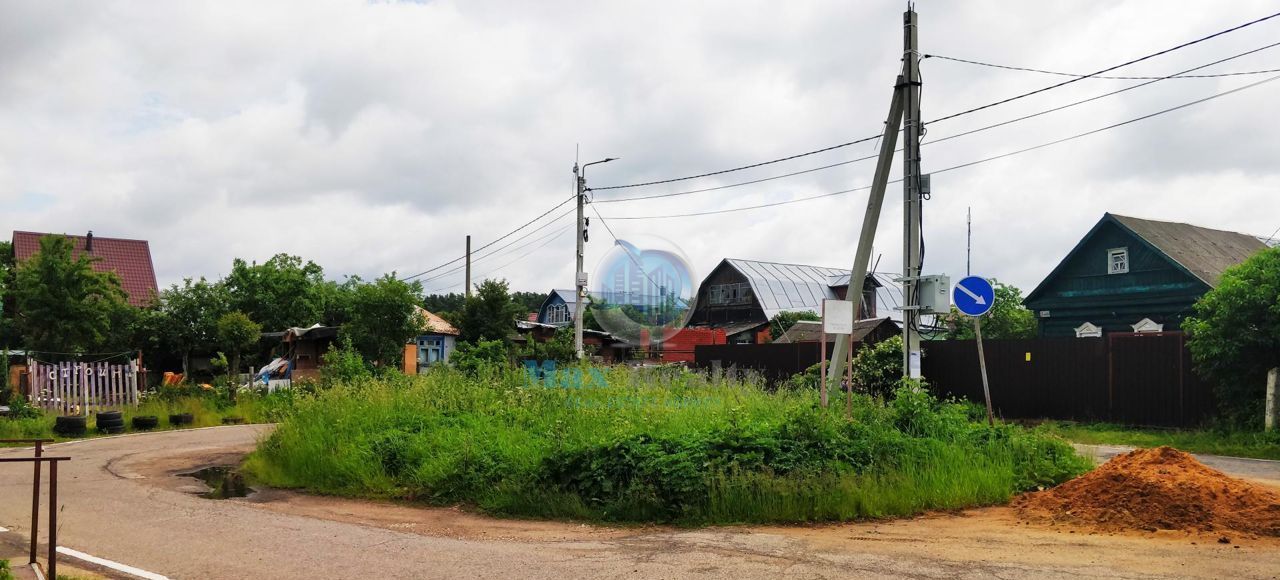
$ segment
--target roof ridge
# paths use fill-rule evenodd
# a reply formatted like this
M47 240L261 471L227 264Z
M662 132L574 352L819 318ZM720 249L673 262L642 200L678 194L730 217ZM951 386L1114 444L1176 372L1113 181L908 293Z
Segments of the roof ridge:
M24 230L13 230L12 234L28 234L40 236L58 235L66 237L83 239L87 239L87 234L73 234L50 232L40 232ZM124 238L101 236L95 233L93 237L96 240L106 240L132 242L149 243L147 239L129 238Z
M1179 225L1217 232L1228 233L1251 237L1263 237L1234 230L1230 230L1203 226L1187 222L1153 219L1112 213L1108 212L1112 217L1156 223Z
M843 270L839 268L827 266L817 266L809 264L803 264L788 262L780 262L738 258L725 258L725 260L731 261L748 262L764 264L768 264L786 266L793 266L811 268L818 268L834 270Z

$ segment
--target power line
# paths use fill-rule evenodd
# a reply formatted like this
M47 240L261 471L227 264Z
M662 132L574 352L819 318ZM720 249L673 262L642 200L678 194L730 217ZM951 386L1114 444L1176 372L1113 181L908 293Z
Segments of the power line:
M1148 77L1152 80L1048 109L1001 122L928 141L924 145L938 143L1008 125L1055 112L1150 85L1170 78L1187 78L1186 73L1191 72L1226 62L1279 46L1280 42L1277 42L1168 75L1159 77ZM597 200L593 203L615 203L682 196L726 189L781 179L843 166L876 158L879 155L872 155L799 171L712 187L669 193L621 198ZM895 152L901 151L900 147Z
M631 252L629 248L618 239L605 219L593 205L592 209L607 231L614 240L616 245L620 246L635 265L638 271L653 285L655 289L661 291L661 286L655 281L649 275L645 270L641 262Z
M593 191L598 191L640 187L670 183L696 179L749 169L796 159L838 149L873 140L879 137L879 134L807 152L776 159L733 168L690 176L624 185L588 188Z
M1279 12L1187 42L1150 54L1082 76L1072 78L1062 82L990 103L948 115L926 122L926 124L936 123L969 114L1054 89L1140 62L1147 60L1218 37L1280 16Z
M488 271L478 276L478 278L484 279L493 274L524 259L536 251L545 247L566 233L575 229L571 224L570 226L553 231L553 235L549 237L545 236L541 239L542 243L512 260ZM443 290L455 288L459 285L455 283L450 285L434 289L427 292L429 294L433 294Z
M484 255L476 258L472 261L473 264L497 254L503 250L514 245L559 221L570 214L574 212L577 208L571 208L567 211L562 213L551 220L500 247L499 247ZM442 273L425 278L421 281L426 282L442 278L465 269L465 264L455 267ZM536 241L520 246L517 250L531 244L537 242Z
M1060 76L1112 80L1162 80L1174 77L1166 76L1116 76L1088 75L1047 70L990 63L934 54L925 54L922 58L933 58L993 68L1037 73ZM1257 70L1194 75L1175 75L1176 78L1193 79L1213 78L1267 74L1280 72L1280 69Z
M930 141L925 144L938 143L1026 120L1062 110L1132 90L1150 85L1165 80L1175 78L1188 78L1184 74L1280 46L1280 42L1276 42L1202 65L1161 77L1156 77L1147 82L1137 84L1084 99L1001 122L951 135Z
M1262 85L1280 79L1280 74L1252 83L1138 117L1103 127L1045 143L932 171L931 174L943 173L1048 147L1141 121ZM751 206L678 214L642 216L613 216L608 219L621 220L660 219L698 216L751 210L792 204L869 189L869 185L855 188L789 200ZM901 179L887 182L900 183Z
M1088 78L1095 78L1104 73L1147 60L1190 46L1278 17L1280 13L1270 15L1144 56L1085 75L1077 76L1063 82L1024 93L924 122L925 125L948 120L983 110L1054 89ZM765 166L808 156L878 139L882 135L876 134L851 141L799 154L767 161L718 171L683 177L630 184L590 188L594 191L642 187L691 180Z
M570 201L572 201L576 198L575 194L544 212L538 216L494 240L472 251L477 252L485 249L499 242L526 227L536 222ZM426 270L413 275L402 278L401 281L407 281L424 275L456 263L465 259L466 255L464 255Z

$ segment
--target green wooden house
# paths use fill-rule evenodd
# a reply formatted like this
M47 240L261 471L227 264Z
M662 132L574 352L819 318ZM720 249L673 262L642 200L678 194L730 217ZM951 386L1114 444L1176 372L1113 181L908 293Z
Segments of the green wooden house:
M1180 329L1183 319L1193 313L1193 305L1199 297L1216 285L1223 271L1267 247L1259 237L1186 224L1142 219L1107 213L1036 288L1026 298L1023 303L1038 316L1040 335L1046 337L1098 336L1111 332L1171 331Z

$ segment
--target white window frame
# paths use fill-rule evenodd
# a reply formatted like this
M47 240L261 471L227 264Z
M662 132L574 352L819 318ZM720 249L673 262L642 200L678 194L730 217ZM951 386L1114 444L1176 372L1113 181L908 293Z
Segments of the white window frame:
M1127 247L1122 247L1118 248L1112 248L1107 250L1107 271L1108 275L1115 274L1127 274L1130 270L1130 260ZM1119 256L1123 257L1123 268L1118 270L1114 268L1115 264L1115 258Z

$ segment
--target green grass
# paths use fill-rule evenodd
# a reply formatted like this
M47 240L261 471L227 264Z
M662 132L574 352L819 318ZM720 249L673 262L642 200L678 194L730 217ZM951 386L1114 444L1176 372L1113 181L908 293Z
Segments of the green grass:
M1280 432L1269 433L1206 429L1199 430L1160 429L1129 427L1108 423L1083 424L1049 421L1035 427L1036 432L1056 436L1073 442L1087 444L1122 445L1138 447L1168 446L1185 451L1195 453L1265 459L1280 460Z
M136 407L117 407L112 409L121 411L124 418L126 432L132 432L132 417L137 416L157 416L159 423L155 431L182 428L204 427L221 425L224 417L235 416L242 417L249 423L271 422L279 418L291 403L292 396L285 394L261 395L250 392L242 392L233 403L225 397L191 388L180 389L165 387L172 390L163 394L147 397ZM41 417L16 419L0 418L0 439L30 439L41 438L62 441L77 439L64 437L53 432L56 413L46 412ZM177 427L169 424L169 415L183 413L192 413L194 423ZM94 421L90 418L85 438L103 436L97 430Z
M522 371L496 370L475 378L447 368L434 368L424 375L343 384L297 400L293 411L245 462L246 471L264 484L338 495L471 505L494 514L630 522L674 522L684 524L821 521L910 515L921 511L1003 503L1016 492L1061 482L1086 470L1089 464L1059 439L1010 425L991 427L973 419L971 406L938 402L919 390L903 390L889 403L858 397L852 421L845 419L842 404L822 410L813 391L767 392L755 384L711 381L702 375L683 371L610 368L579 389L531 385Z

